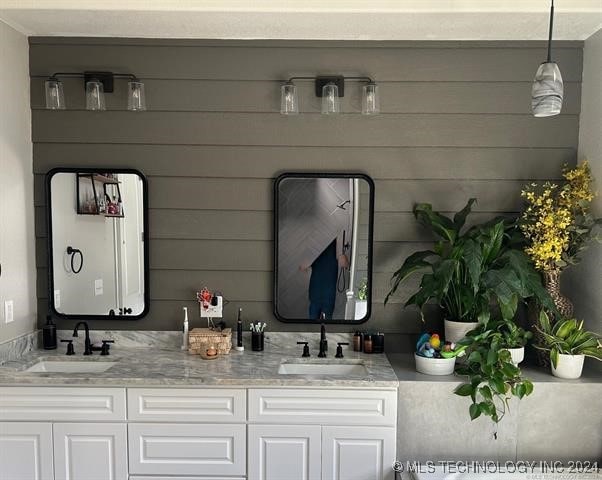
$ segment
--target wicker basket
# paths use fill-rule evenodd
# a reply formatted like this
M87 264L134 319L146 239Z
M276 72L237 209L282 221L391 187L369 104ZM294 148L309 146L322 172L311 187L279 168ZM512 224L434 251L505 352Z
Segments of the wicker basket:
M189 353L196 354L204 353L208 348L212 346L216 348L219 355L229 354L232 344L231 336L232 337L231 329L227 328L221 331L213 330L206 328L194 328L189 333Z

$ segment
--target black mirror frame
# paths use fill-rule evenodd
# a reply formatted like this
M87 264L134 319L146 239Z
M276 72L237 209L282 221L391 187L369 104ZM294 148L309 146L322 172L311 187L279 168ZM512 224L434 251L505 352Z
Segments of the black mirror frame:
M373 254L374 210L375 187L373 179L369 176L363 173L343 173L331 172L319 173L313 172L309 173L303 172L286 172L281 174L275 179L274 186L273 229L274 244L273 267L274 272L273 277L273 312L275 317L280 321L284 323L296 323L317 324L316 320L306 319L292 319L283 317L279 314L277 305L278 293L278 249L279 243L278 239L279 187L281 182L286 179L295 178L332 178L363 179L368 183L370 192L369 194L368 247L367 277L368 289L368 298L366 316L361 320L329 320L324 323L329 324L345 324L358 325L366 322L370 319L372 311L372 306Z
M132 321L141 319L148 314L150 307L149 256L148 198L148 181L144 174L137 169L123 168L98 167L94 168L86 167L79 168L75 167L58 167L50 170L46 175L45 187L46 191L47 254L48 270L48 309L52 316L60 319L71 320L125 320ZM120 174L135 174L139 176L143 184L143 217L144 267L144 310L138 315L114 315L65 314L56 311L54 300L54 275L52 236L52 216L51 183L52 177L59 173L93 173L101 171L108 171Z

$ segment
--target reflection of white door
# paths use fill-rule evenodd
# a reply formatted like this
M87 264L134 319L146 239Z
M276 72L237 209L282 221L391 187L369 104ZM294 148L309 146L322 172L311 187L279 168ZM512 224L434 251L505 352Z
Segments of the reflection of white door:
M143 221L143 187L142 180L136 175L120 175L120 188L123 201L124 218L114 220L116 224L116 236L119 247L117 256L119 266L117 276L119 308L131 308L133 315L140 314L144 308L144 266Z

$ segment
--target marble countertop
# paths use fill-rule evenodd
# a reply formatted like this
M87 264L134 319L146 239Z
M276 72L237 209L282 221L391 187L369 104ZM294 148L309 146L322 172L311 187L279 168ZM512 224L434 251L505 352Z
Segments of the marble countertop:
M266 338L266 349L262 352L254 352L247 348L243 353L232 350L229 354L213 360L205 360L197 355L192 355L173 346L138 346L114 344L110 356L100 356L98 351L91 356L83 356L81 345L76 345L76 355L65 356L65 344L60 344L59 349L54 351L32 350L16 360L5 362L0 368L0 385L70 385L113 386L194 386L199 385L220 386L306 386L359 387L398 387L397 377L385 354L364 354L345 349L345 359L334 358L336 344L329 339L328 359L319 359L314 348L311 358L301 358L301 347L291 342L283 344ZM278 373L279 365L285 361L297 363L364 363L369 375L324 376L320 375L283 375ZM41 361L72 361L117 362L114 366L102 373L32 373L24 370Z

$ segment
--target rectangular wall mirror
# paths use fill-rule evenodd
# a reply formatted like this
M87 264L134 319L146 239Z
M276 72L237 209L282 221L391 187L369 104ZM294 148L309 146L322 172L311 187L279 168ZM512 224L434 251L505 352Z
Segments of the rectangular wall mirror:
M147 185L145 177L138 171L126 169L59 169L51 170L46 178L47 204L49 288L48 297L52 313L62 318L85 319L139 319L147 313L149 306L148 266Z
M274 308L276 317L283 322L316 323L360 323L369 319L371 311L373 206L374 202L374 183L368 176L360 174L322 174L288 173L278 177L275 183L275 205Z

